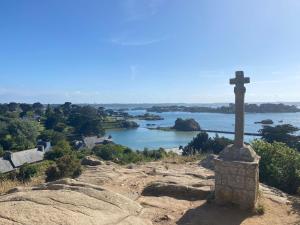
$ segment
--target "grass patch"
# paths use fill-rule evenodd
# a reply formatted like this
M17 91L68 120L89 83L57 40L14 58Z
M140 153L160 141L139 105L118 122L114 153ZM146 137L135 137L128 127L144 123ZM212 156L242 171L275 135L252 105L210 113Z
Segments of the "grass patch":
M265 208L263 204L259 203L255 209L255 213L259 215L263 215L265 212Z
M168 155L168 157L164 158L162 161L166 163L178 164L182 164L190 162L195 162L204 159L206 156L206 154L198 154L186 156L184 156L176 154L172 153L174 154Z

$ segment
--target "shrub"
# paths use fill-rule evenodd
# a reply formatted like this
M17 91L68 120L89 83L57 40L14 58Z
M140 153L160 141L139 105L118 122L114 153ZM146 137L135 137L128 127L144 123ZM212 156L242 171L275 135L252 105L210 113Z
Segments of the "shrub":
M263 215L265 213L265 209L264 205L260 204L257 204L259 205L255 208L255 212L259 215Z
M300 152L300 144L299 146L300 137L295 134L299 129L299 128L289 124L285 124L281 125L278 125L274 127L270 126L265 126L259 131L262 135L262 139L270 143L277 142L281 142L287 144L289 147L298 149Z
M207 151L212 150L214 154L218 154L227 146L234 143L233 142L233 141L229 139L224 137L220 137L217 135L213 138L209 138L209 139L206 145L206 149Z
M126 147L120 145L112 144L108 144L104 145L99 145L94 148L93 151L96 155L104 160L110 160L116 162L116 163L125 164L133 162L134 163L141 160L138 154L130 149Z
M162 148L161 148L157 150L148 150L146 147L142 153L145 158L145 160L159 160L166 157L169 154Z
M17 179L23 182L28 181L38 173L38 167L36 165L30 164L25 164L21 166L18 173L17 174Z
M46 171L46 181L51 181L65 177L69 177L74 178L79 176L80 175L82 171L80 161L73 155L64 155L64 156L56 160L56 165L52 166L49 167Z
M213 152L215 154L219 154L219 152L223 150L226 146L233 143L233 141L227 138L223 137L219 137L219 134L212 138L211 137L210 138L206 132L200 132L197 136L193 138L193 139L188 145L184 147L183 151L183 155L193 155L199 153Z
M300 155L295 149L289 148L286 144L277 142L272 143L268 143L263 141L253 141L252 146L261 158L259 167L260 175L260 181L268 185L273 186L282 190L288 193L295 194L300 185Z
M50 166L46 171L45 170L46 180L47 182L56 180L60 178L61 178L60 172L57 166L55 165Z
M108 144L104 145L100 145L96 146L93 150L94 154L103 159L104 160L110 160L120 164L136 163L142 161L158 160L163 158L168 155L165 151L164 149L154 150L150 150L146 149L142 152L136 151L134 151L129 148L125 147L121 145L111 144Z
M0 144L0 157L3 157L4 155L4 151L2 146Z
M46 152L44 158L48 160L55 160L59 158L60 158L65 155L70 154L72 153L70 144L68 144L70 143L64 140L63 140L61 141L60 141L54 146L52 151L50 151Z
M44 130L39 137L41 139L47 141L51 141L51 144L54 146L58 144L60 142L65 140L66 138L64 134L60 132L52 130Z

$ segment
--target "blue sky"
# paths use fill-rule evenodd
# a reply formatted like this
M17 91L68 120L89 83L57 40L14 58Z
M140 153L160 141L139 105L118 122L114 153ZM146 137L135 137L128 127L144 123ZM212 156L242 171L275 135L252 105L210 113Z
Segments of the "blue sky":
M190 103L233 102L233 87L228 84L228 80L233 76L235 70L244 70L251 78L246 97L248 102L285 101L300 101L300 0L139 0L1 0L0 5L0 102L16 101L25 102L61 103L67 101L78 103L142 103L183 102Z

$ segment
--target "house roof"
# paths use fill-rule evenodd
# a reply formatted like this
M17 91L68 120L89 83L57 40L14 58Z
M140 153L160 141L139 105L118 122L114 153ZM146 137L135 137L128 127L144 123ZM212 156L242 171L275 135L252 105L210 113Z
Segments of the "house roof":
M26 150L25 151L13 152L11 155L11 160L15 168L21 166L26 163L32 163L42 161L44 157L44 152L40 151L36 148L32 149Z
M99 137L95 136L91 136L89 137L84 137L83 139L85 146L86 147L91 149L92 148L96 146L94 145L101 144L105 141L111 141L113 140L106 137Z
M0 160L0 173L4 173L14 170L14 169L9 160L6 160L1 157Z

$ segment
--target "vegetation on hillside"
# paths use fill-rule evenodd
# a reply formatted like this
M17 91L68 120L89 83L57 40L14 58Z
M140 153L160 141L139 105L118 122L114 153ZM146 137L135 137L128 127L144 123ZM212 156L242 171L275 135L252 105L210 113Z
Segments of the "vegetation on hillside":
M260 181L269 185L280 189L288 193L294 194L298 192L300 184L300 154L296 150L289 147L286 144L277 142L270 143L263 141L256 141L252 143L252 146L260 157L260 166L259 171Z
M142 151L134 151L131 149L127 147L121 145L113 144L108 144L104 145L99 145L94 148L93 151L94 154L104 160L108 160L121 164L136 163L146 161L153 161L162 159L172 155L172 153L168 153L163 149L161 148L157 150L151 150L145 149Z

